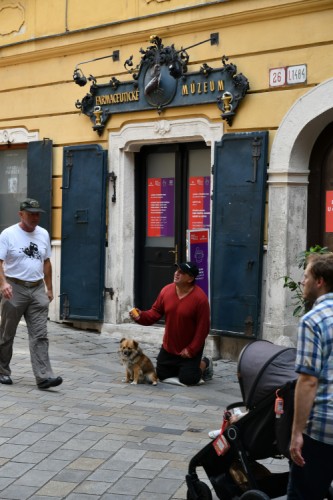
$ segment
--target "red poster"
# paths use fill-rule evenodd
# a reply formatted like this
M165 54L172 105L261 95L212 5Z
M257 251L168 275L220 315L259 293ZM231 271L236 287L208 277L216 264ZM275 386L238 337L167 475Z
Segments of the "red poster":
M161 230L161 213L160 208L161 186L161 178L149 178L148 181L148 230L147 235L150 237L156 237L160 236Z
M206 230L198 230L196 231L191 231L190 234L190 245L192 245L204 243L208 244L208 231Z
M190 177L189 182L189 216L188 229L209 228L210 224L210 176L196 176L194 177Z
M333 232L333 191L327 191L326 194L326 213L325 228L325 232L330 233L328 232Z

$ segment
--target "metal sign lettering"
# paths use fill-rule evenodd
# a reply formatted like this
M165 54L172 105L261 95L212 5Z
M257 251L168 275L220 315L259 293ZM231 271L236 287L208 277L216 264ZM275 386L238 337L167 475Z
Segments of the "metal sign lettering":
M228 61L228 57L222 56L222 67L214 69L204 63L198 72L187 73L187 66L189 57L185 49L176 50L173 44L165 48L160 37L152 36L151 40L153 44L145 50L141 49L142 56L138 65L133 68L133 56L126 60L124 66L131 75L133 80L121 82L113 76L108 84L98 84L93 75L88 78L92 83L89 92L81 101L77 100L76 107L89 117L93 125L93 129L101 135L107 122L111 118L112 114L156 109L159 114L167 107L174 107L216 103L222 113L221 117L231 126L237 108L249 89L249 83L246 77L241 73L237 74L237 67ZM83 86L87 80L80 69L75 69L74 80L78 85Z

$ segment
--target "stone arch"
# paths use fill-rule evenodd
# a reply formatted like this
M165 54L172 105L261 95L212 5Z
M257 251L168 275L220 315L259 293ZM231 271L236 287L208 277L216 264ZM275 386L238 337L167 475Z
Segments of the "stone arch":
M300 279L302 271L297 268L296 257L306 246L307 216L307 198L310 155L315 142L321 132L333 119L333 79L329 79L312 89L296 101L284 117L277 132L272 148L268 173L269 196L266 292L264 311L263 337L277 343L295 343L297 319L292 316L293 307L289 290L283 288L283 276L289 275Z

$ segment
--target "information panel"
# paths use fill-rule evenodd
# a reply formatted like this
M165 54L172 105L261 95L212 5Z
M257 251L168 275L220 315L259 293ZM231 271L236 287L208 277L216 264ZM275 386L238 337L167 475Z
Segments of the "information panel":
M188 257L189 261L194 262L197 266L199 270L199 274L196 280L196 284L201 287L209 298L209 230L204 228L203 229L187 230L188 248Z
M206 228L210 228L210 176L197 176L189 178L189 208L188 212L189 216L189 220L188 225L189 229Z
M147 224L147 236L149 237L174 236L174 189L175 181L173 177L168 178L149 178L147 188L148 203Z

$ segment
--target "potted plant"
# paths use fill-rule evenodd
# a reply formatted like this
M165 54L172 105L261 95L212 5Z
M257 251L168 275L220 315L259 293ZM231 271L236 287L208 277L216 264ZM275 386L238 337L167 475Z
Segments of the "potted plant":
M293 316L295 317L299 317L312 308L312 304L304 300L300 281L295 281L292 277L288 276L283 276L284 282L283 287L288 289L293 293L292 302L293 307L294 305ZM310 255L315 254L322 254L331 252L327 247L321 247L320 245L316 245L307 250L302 252L298 255L297 260L298 268L305 269L307 260Z

